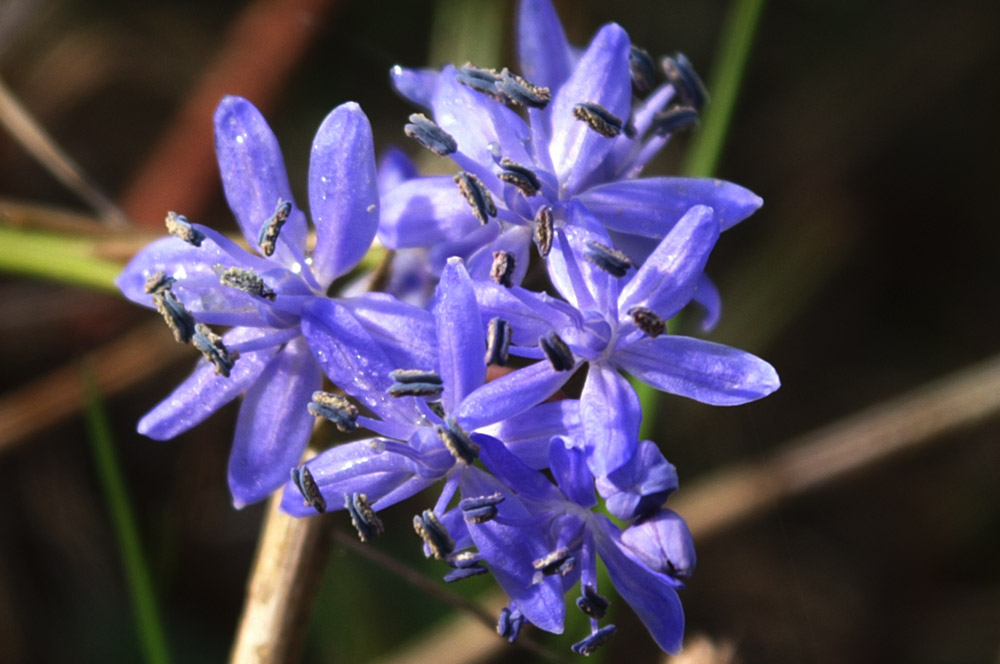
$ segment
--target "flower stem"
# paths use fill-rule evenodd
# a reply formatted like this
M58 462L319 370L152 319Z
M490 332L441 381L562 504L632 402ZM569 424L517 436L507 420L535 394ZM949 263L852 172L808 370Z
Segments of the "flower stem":
M84 367L82 374L87 398L86 419L93 460L102 485L123 563L137 625L138 637L144 652L146 661L152 664L167 664L170 660L148 563L143 551L130 501L116 456L108 422L93 374L89 367Z

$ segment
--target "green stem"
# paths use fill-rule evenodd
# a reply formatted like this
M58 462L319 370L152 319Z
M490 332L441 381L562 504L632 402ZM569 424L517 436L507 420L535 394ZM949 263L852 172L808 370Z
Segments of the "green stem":
M121 265L95 256L96 242L85 238L60 236L55 234L26 231L0 225L0 271L117 293L114 278L121 272Z
M134 516L119 464L116 457L109 424L91 371L85 367L82 377L87 398L86 419L93 458L105 496L122 558L137 624L138 637L145 654L145 660L151 664L167 664L170 660L147 560L144 555Z
M764 0L737 0L728 15L719 48L715 58L716 70L708 88L712 96L711 102L704 111L701 129L696 136L683 169L683 174L694 177L711 177L715 174L729 128L764 3ZM652 438L656 426L660 393L651 387L632 379L632 383L639 397L644 415L640 432L641 439Z

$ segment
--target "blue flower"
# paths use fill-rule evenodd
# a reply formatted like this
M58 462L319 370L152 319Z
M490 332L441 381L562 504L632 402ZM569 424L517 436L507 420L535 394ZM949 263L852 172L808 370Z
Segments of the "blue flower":
M370 124L358 105L350 102L333 110L322 123L313 142L309 172L309 201L317 239L311 255L306 254L307 223L305 214L294 203L277 140L258 110L244 98L226 97L215 113L216 149L226 197L249 246L256 250L250 253L216 231L171 214L167 224L177 236L156 241L137 254L116 282L130 300L167 311L167 317L198 325L198 333L188 336L209 359L198 363L192 375L139 422L139 432L163 441L190 429L237 396L243 394L229 466L229 485L237 507L261 500L283 484L305 450L314 420L306 409L311 393L322 385L321 369L300 330L301 310L324 296L333 280L349 271L366 252L378 228L379 204ZM219 340L207 325L232 326Z
M469 272L478 279L489 275L495 251L508 252L514 259L513 282L519 283L527 267L529 247L533 237L543 255L547 254L554 233L574 222L568 211L571 202L579 201L638 263L692 206L712 206L721 229L729 228L758 209L762 200L744 188L718 180L668 177L635 179L652 156L665 144L672 132L663 130L662 111L680 96L677 81L660 86L633 110L633 87L629 56L634 52L627 34L618 24L604 25L579 57L570 46L548 0L522 1L518 15L518 48L522 71L530 83L509 73L446 66L441 73L393 68L393 81L402 95L432 111L434 121L413 115L407 132L439 154L447 154L463 171L455 178L436 176L412 180L385 194L380 239L389 247L432 246L439 265L450 255L468 256ZM527 105L527 121L507 105ZM546 92L533 101L525 98L544 86ZM711 294L708 285L697 296Z

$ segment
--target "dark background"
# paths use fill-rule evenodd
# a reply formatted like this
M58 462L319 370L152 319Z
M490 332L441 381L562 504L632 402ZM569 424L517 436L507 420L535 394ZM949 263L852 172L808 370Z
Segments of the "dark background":
M998 216L994 209L1000 104L998 79L1000 3L988 2L775 0L766 4L718 175L753 189L766 200L761 212L724 235L709 265L727 306L714 339L753 351L776 365L784 385L777 394L750 406L722 410L669 397L662 400L658 438L684 484L739 462L763 459L784 442L990 357L998 351ZM689 633L729 642L746 662L996 662L1000 656L1000 470L999 419L987 419L820 488L786 499L763 515L699 541L699 569L683 594ZM0 6L0 74L42 124L106 191L123 200L246 6L243 2L6 0ZM0 447L0 661L136 661L140 655L120 559L80 414L48 422ZM224 468L236 412L232 406L173 442L156 443L134 433L135 422L191 370L188 357L105 402L176 662L216 662L226 657L236 625L262 508L231 509ZM324 16L296 15L311 30L308 50L259 100L281 141L293 186L303 199L309 143L322 117L336 104L356 99L371 117L378 148L404 141L401 127L411 109L388 86L387 68L476 59L471 45L448 36L447 19L469 5L504 50L498 65L513 64L512 2L342 2ZM0 399L6 399L37 379L156 316L113 296L2 275L0 282ZM384 655L448 618L450 608L406 586L357 554L335 544L307 644L305 661L364 661ZM709 82L728 1L652 0L645 2L557 2L571 41L582 46L602 23L616 19L653 55L684 51ZM0 131L0 197L88 211ZM421 560L408 524L415 502L386 512L387 536L374 545L436 577L442 570ZM605 661L654 660L658 650L626 609L614 616L621 629ZM210 198L196 205L199 219L218 229L235 230L213 171L199 179ZM690 142L672 144L647 173L676 173ZM159 231L163 212L132 199L128 208L140 227ZM210 108L191 150L210 149ZM492 586L478 577L464 590L473 595ZM560 651L583 634L548 642ZM326 518L346 532L351 526L339 515ZM523 658L523 651L504 649L499 658Z

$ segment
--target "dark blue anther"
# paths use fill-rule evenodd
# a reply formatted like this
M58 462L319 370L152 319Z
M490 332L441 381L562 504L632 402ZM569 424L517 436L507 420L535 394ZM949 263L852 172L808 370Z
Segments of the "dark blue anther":
M513 287L513 278L516 266L516 258L514 254L510 252L500 251L494 251L490 275L493 280L498 284L508 288Z
M255 296L274 301L277 293L266 285L263 279L251 270L235 267L225 268L219 264L213 267L219 276L221 284Z
M484 523L493 519L498 513L497 507L504 499L503 495L498 492L490 495L463 499L459 504L466 522L475 524Z
M517 187L527 198L536 195L541 188L541 183L537 175L530 169L506 157L501 159L500 165L503 170L497 173L498 178Z
M617 630L614 625L607 625L583 640L571 646L571 649L577 654L588 656L607 643L613 637Z
M697 109L701 109L708 101L708 95L704 85L688 59L683 53L676 53L674 57L664 57L661 61L661 66L669 82L673 85L682 104L692 106Z
M667 327L666 321L656 313L646 307L638 306L634 306L627 311L628 315L631 316L636 326L651 337L655 338L666 331Z
M444 426L436 426L436 432L445 446L455 458L467 464L472 464L478 456L479 448L452 416L444 419Z
M228 378L238 356L238 353L231 353L224 344L221 337L213 333L211 329L206 325L199 323L195 327L194 333L191 337L191 342L202 354L205 358L215 366L215 373Z
M551 331L539 339L539 346L551 364L554 370L559 371L570 371L575 365L575 361L572 353L568 346L555 331Z
M405 135L417 141L422 146L439 156L447 156L457 151L457 143L453 137L424 115L419 113L409 115L409 123L404 126Z
M475 565L454 569L444 575L443 580L448 583L456 582L463 579L488 573L489 569L477 563Z
M533 562L533 567L544 575L548 576L557 574L564 575L571 571L575 566L575 559L566 548L560 548Z
M633 45L630 47L629 62L630 75L634 91L639 95L644 95L652 90L655 83L656 71L655 62L648 52L643 49Z
M344 397L332 393L321 391L314 391L307 407L311 414L318 417L323 417L330 421L342 432L354 431L357 427L356 421L359 415L357 407Z
M396 382L386 390L389 395L394 397L411 396L424 396L437 395L443 393L443 385L441 376L437 372L420 370L395 370L390 373L390 378Z
M510 609L505 607L500 612L497 627L497 632L502 638L506 638L511 644L516 641L525 621L524 616L519 613L512 613Z
M195 332L196 323L191 315L170 289L166 287L154 292L152 298L154 305L163 317L168 326L172 331L176 340L181 343L188 343L192 338Z
M551 92L549 88L535 85L504 68L500 73L497 81L494 85L495 90L506 99L503 100L509 105L529 107L539 109L544 109L551 99Z
M310 471L305 465L300 468L293 468L290 472L293 483L298 489L307 503L311 506L319 513L325 512L327 505L326 501L319 489Z
M576 603L579 609L589 616L598 620L603 619L609 605L609 601L604 597L598 594L595 588L590 585L584 585L582 591L582 596L577 598Z
M290 215L292 208L291 202L279 199L274 212L263 224L259 231L257 241L264 255L269 257L274 253L279 235L282 227Z
M162 271L158 271L148 276L143 287L146 294L155 294L169 289L176 280L175 278L169 277Z
M413 520L414 530L426 543L433 557L437 559L445 559L454 549L455 545L454 541L432 510L424 510L421 515L416 515Z
M600 243L591 241L587 243L584 253L584 257L589 261L601 269L616 277L622 277L632 265L631 261L624 253Z
M479 68L467 63L457 70L456 78L460 83L477 91L492 97L503 103L504 98L497 88L500 79L499 75L495 70Z
M661 136L675 132L692 126L699 121L699 115L697 110L691 106L676 105L668 108L654 116L652 128L654 133Z
M553 238L553 212L551 206L541 206L535 216L534 236L534 240L540 255L544 258L547 257L551 249Z
M601 105L590 102L582 102L573 106L573 113L575 118L585 123L592 129L604 137L612 138L617 136L622 132L624 125L622 119L612 113Z
M487 348L485 358L486 365L506 366L507 362L512 335L512 328L506 320L496 317L490 320L488 324L487 335Z
M485 225L491 217L496 217L497 210L490 193L476 175L463 171L455 175L453 179L462 194L473 209L473 213L480 222Z
M465 568L473 566L480 562L482 558L480 554L470 551L463 551L450 554L445 558L445 562L450 566L454 568Z
M168 232L172 235L196 247L200 247L205 238L204 234L194 228L186 217L171 211L167 214L165 221Z
M362 493L353 493L345 496L345 505L353 525L358 532L359 538L362 542L367 542L384 532L383 524L367 501L367 495Z

